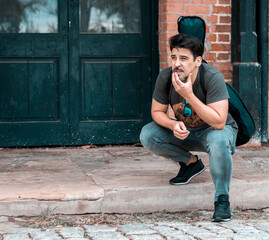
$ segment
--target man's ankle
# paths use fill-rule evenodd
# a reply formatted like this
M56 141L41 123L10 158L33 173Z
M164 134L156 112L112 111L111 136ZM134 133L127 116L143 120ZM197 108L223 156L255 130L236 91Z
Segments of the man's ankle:
M191 155L190 161L187 163L186 164L187 166L192 163L195 163L198 159L199 158L195 155Z

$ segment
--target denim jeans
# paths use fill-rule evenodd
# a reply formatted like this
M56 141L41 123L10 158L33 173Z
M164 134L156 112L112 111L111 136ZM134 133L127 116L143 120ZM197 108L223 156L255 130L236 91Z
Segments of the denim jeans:
M185 140L181 140L175 137L170 129L164 128L158 125L154 122L151 122L143 127L140 136L140 140L144 147L155 154L171 159L177 162L182 162L186 163L189 162L191 155L190 151L197 151L206 152L209 154L210 166L210 172L216 189L215 196L215 202L219 195L229 195L229 191L232 174L232 155L235 151L235 145L237 133L237 129L235 129L231 126L227 125L221 130L216 130L209 126L198 128L187 128L191 132Z

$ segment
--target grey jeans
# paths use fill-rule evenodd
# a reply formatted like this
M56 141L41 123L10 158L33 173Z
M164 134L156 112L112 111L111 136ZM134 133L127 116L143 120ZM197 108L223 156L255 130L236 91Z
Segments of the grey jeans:
M228 124L221 130L216 130L209 126L198 128L187 128L191 132L185 140L181 140L175 137L170 129L164 128L158 125L154 122L151 122L143 127L140 136L140 140L144 147L155 154L171 159L177 162L182 162L187 163L190 159L191 156L190 151L197 151L206 152L209 154L210 166L210 172L216 189L215 196L215 202L219 195L229 195L229 191L232 174L232 155L235 151L235 144L238 131Z

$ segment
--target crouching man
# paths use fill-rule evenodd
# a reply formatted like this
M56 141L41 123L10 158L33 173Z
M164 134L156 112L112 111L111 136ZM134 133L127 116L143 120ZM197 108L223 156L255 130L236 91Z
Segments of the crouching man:
M237 134L237 125L235 121L228 112L228 99L229 97L223 75L216 69L208 64L202 62L203 46L199 40L186 34L179 34L170 38L170 44L172 67L162 70L157 79L155 89L153 94L151 114L154 121L144 126L140 135L140 139L143 146L155 154L171 159L179 163L180 167L178 175L170 180L170 184L177 185L188 184L194 177L203 172L205 168L201 160L197 155L193 155L190 151L200 151L209 153L210 165L210 171L215 187L215 197L214 201L215 209L212 221L227 221L231 219L229 196L229 191L232 173L232 154L234 153ZM176 119L171 119L167 114L168 106L171 105ZM203 77L204 85L204 90L200 84L201 76Z

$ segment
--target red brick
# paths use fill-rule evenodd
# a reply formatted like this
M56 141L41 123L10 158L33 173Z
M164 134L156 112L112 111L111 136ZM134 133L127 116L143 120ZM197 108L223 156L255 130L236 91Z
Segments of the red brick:
M159 40L162 41L168 41L171 36L172 38L172 36L176 34L174 33L169 33L163 32L165 33L160 33L159 36Z
M166 54L168 53L163 53L161 54L160 55L160 62L168 62L166 61L170 60L170 55Z
M176 0L166 0L166 3L169 3L167 4L172 3L178 3L178 1Z
M166 20L166 15L168 14L159 14L159 24L165 22Z
M182 12L183 14L185 6L182 4L167 4L166 6L165 4L164 11L167 12L180 12L178 13Z
M231 5L231 0L219 0L219 4L226 4Z
M166 62L164 63L160 63L160 69L162 70L166 68L170 67L170 63Z
M214 25L212 31L215 32L231 32L231 25Z
M161 28L162 31L175 32L176 34L177 30L177 22L176 21L173 23L164 23L162 29Z
M216 5L217 4L217 0L205 0L205 4L208 5Z
M231 14L231 6L213 6L213 14Z
M192 4L204 4L204 0L192 0Z
M179 16L179 14L178 14L168 13L170 14L165 14L165 16L164 21L167 22L177 22L177 20Z
M231 83L232 75L232 71L227 71L223 70L222 73L224 77L225 80L230 80Z
M220 23L231 23L231 16L220 16Z
M167 42L159 42L159 52L161 53L170 52L169 43Z
M211 44L211 51L223 51L227 52L225 51L230 51L231 49L231 48L230 44L213 44L215 43Z
M212 65L216 68L221 71L231 71L231 63L227 63L225 62L221 63L217 62L213 62Z
M215 34L209 34L209 36L207 38L208 41L212 43L212 42L216 42L217 38L217 35Z
M204 59L207 61L216 61L216 53L212 53L208 52L210 53L205 53L204 55Z
M186 6L186 13L197 14L209 14L210 12L210 7L208 6L194 6L194 5L192 6L188 5L190 6Z
M218 34L218 41L221 42L230 42L230 35L228 34Z
M209 15L211 16L206 16L206 22L209 23L207 22L216 23L218 22L218 16L216 15Z
M191 2L191 0L178 0L178 3L185 4L190 4Z
M229 60L230 58L230 54L228 53L219 53L217 57L217 60Z

